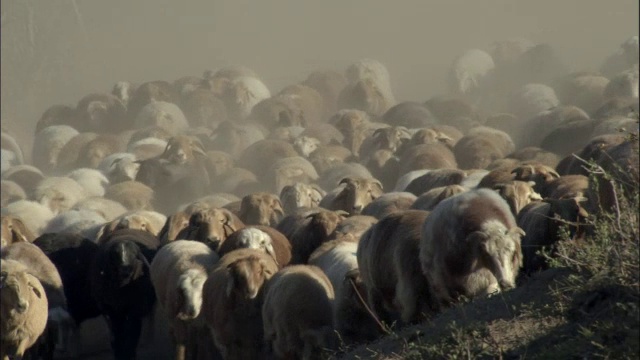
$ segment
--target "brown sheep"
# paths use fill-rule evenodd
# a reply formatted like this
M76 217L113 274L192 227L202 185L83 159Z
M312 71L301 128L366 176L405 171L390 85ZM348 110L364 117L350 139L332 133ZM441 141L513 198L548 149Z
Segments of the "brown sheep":
M449 185L433 188L419 196L412 205L411 209L421 210L428 211L432 211L435 207L438 204L443 200L458 194L468 191L469 190L459 185L453 184L455 185Z
M234 167L234 162L232 157L229 153L222 151L213 150L206 152L207 158L205 161L205 165L213 183L217 177L225 173Z
M432 170L410 182L404 190L418 196L435 188L443 186L454 185L459 185L467 177L467 173L465 171L454 169L435 169L437 170Z
M212 128L214 124L227 120L227 114L226 107L223 101L214 95L210 90L204 89L195 89L182 97L181 108L191 127L205 127Z
M369 159L364 160L364 164L366 167L375 178L379 179L385 188L393 188L397 181L399 176L400 166L400 160L391 150L384 149L380 150L377 150L367 158Z
M307 126L325 121L326 117L324 103L324 99L320 93L313 88L302 84L297 84L284 87L277 96L290 97L301 111L303 115L304 123Z
M189 336L193 334L193 329L205 326L202 315L203 289L209 273L219 261L219 256L212 250L204 244L198 242L185 240L178 240L161 248L155 256L150 265L150 274L158 302L167 316L172 337L176 346L175 358L181 360L194 357L198 350L198 343Z
M190 239L199 241L205 243L215 251L217 251L225 240L234 232L244 227L244 223L235 215L227 209L215 208L207 208L197 211L190 215L189 222L189 226L181 231L177 237L180 239Z
M56 165L56 170L63 172L67 172L75 169L82 150L92 141L98 137L98 133L88 132L83 132L73 137L63 146L58 155Z
M269 167L275 163L278 159L298 156L298 154L291 144L277 140L269 140L265 139L256 142L243 151L238 162L238 165L249 170L255 174L260 178L267 173Z
M454 152L457 163L461 169L483 169L488 167L493 161L503 158L506 154L501 151L492 140L487 138L481 134L476 134L472 135L466 135L456 143L453 153Z
M323 243L329 240L339 223L344 219L346 214L342 211L333 211L321 210L307 215L297 215L299 222L295 221L296 215L290 221L286 218L276 227L280 231L290 240L292 248L292 255L291 264L305 264L312 252Z
M511 181L509 182L495 185L493 189L497 191L502 198L506 200L514 216L517 216L520 211L527 205L533 201L542 200L541 195L534 191L533 187L536 183L532 181L527 182L521 181Z
M345 163L348 159L352 159L353 154L350 150L343 146L339 145L325 145L320 147L310 154L309 160L312 164L319 174L323 174L335 165Z
M541 195L545 198L559 199L572 198L578 198L586 196L589 188L589 177L582 175L565 175L551 181L552 182L547 183L542 194Z
M98 93L85 96L79 102L76 108L75 123L73 127L82 132L90 131L100 133L116 133L127 129L128 125L125 106L116 96L109 94Z
M35 239L34 235L25 225L19 217L8 215L2 215L1 220L2 228L1 235L0 248L19 242L25 242L32 243Z
M337 349L338 339L333 329L332 307L335 296L332 284L322 270L316 266L306 265L296 265L285 268L274 275L265 286L265 295L262 309L264 340L269 350L266 355L272 351L276 358L283 359L302 359L307 360L322 359L324 351Z
M273 130L279 127L296 127L306 125L304 115L298 105L294 102L292 97L288 96L274 96L263 100L256 104L251 110L251 114L249 120L263 127L268 130Z
M280 193L285 186L294 184L298 182L310 183L318 180L319 176L313 164L303 157L297 156L293 157L290 157L278 159L270 166L265 175L271 188L276 193Z
M415 195L408 192L389 192L391 193L386 193L377 198L367 205L362 211L361 215L370 215L380 220L390 214L395 212L409 209L416 199Z
M437 142L436 144L425 144L413 146L407 149L400 159L400 174L405 174L413 170L430 169L439 169L444 168L453 169L458 168L456 157L452 151L446 146Z
M2 319L0 323L0 358L5 359L13 358L22 359L26 350L33 346L44 331L46 327L48 315L48 300L43 287L39 280L28 272L21 263L11 260L3 260L0 266L0 315Z
M339 111L329 119L329 123L335 126L344 136L343 145L352 152L354 156L359 156L358 152L369 131L371 122L367 113L363 111L352 109L345 109Z
M132 94L127 107L127 117L131 120L135 119L138 115L141 109L153 101L164 102L168 102L178 104L180 100L180 94L176 92L172 85L168 82L164 81L151 81L139 85Z
M524 260L523 274L531 274L539 270L547 269L546 259L541 255L537 254L545 246L547 250L560 240L559 230L569 221L569 236L573 241L582 238L586 231L585 220L589 215L582 205L584 198L559 199L561 200L548 199L543 202L533 202L522 209L517 218L517 223L526 233L522 239L522 244Z
M361 213L365 206L366 206L383 194L382 184L377 179L355 178L348 177L341 180L338 185L346 185L342 188L339 187L335 192L328 193L321 201L320 206L332 210L342 210L347 212L352 215Z
M619 206L617 197L623 196L630 197L637 190L640 177L639 143L637 139L633 139L624 142L607 150L596 162L611 176L611 180L606 180L603 175L599 175L595 178L590 179L589 199L594 202L593 207L596 211L600 210L609 211ZM620 188L621 192L616 193L614 186Z
M393 100L386 96L386 92L380 84L380 83L370 78L365 78L346 86L341 92L338 98L338 109L356 109L364 111L371 116L380 117L394 105Z
M369 229L374 224L378 222L378 219L372 216L364 215L354 215L340 221L329 238L333 240L339 239L346 241L358 242L363 233Z
M257 225L248 226L233 233L223 242L218 251L221 257L230 252L239 248L252 248L261 249L273 257L279 268L283 268L291 262L292 252L291 244L287 238L279 231L269 226Z
M397 104L390 108L385 113L382 118L382 122L383 122L392 126L404 126L410 128L419 128L433 125L438 122L435 116L430 111L428 108L417 102L410 101L406 101Z
M459 138L462 138L462 133L458 139L455 139L444 133L434 128L423 128L414 132L410 140L409 145L411 146L425 144L441 143L452 149Z
M515 174L513 180L526 181L534 181L535 183L534 190L540 194L544 194L546 185L561 176L552 168L538 163L527 163L519 166L512 170L511 173Z
M447 124L459 118L469 118L471 121L482 124L483 120L479 114L478 109L460 96L439 95L431 98L424 103L424 106L442 123Z
M153 210L154 194L154 190L142 183L137 181L126 181L111 185L106 189L104 197L117 202L123 205L129 210Z
M224 359L257 359L262 357L263 331L261 307L263 302L263 285L279 270L272 257L258 250L252 249L237 249L222 257L216 268L209 275L203 289L204 296L203 301L204 317L209 328L216 346Z
M515 287L515 280L522 263L521 237L525 233L518 227L507 203L495 191L487 189L476 189L444 200L429 215L423 224L420 245L420 261L423 273L427 278L431 294L439 309L459 300L461 296L472 298Z
M294 213L296 209L305 207L310 208L319 206L319 204L326 192L318 186L314 184L306 184L301 182L297 182L294 184L283 187L280 193L280 198L285 214L290 214Z
M86 167L94 169L98 168L98 167L104 158L112 154L125 151L125 145L117 135L110 135L100 134L85 145L80 149L80 153L75 164L74 168L79 168Z
M551 152L535 147L526 147L518 150L506 156L510 159L515 159L524 162L537 162L549 167L554 168L557 166L560 160L558 156Z
M371 135L366 138L358 151L358 153L361 159L367 159L377 150L389 150L394 153L402 153L406 144L408 143L412 136L407 128L399 126L394 127L380 128L375 130Z
M363 234L357 249L357 259L360 271L367 293L368 302L374 312L387 324L391 324L399 317L405 323L415 322L423 319L433 313L433 306L426 277L422 274L419 255L421 228L429 213L421 210L407 210L392 214L382 219Z
M178 239L178 236L181 231L185 229L189 226L189 222L190 214L182 211L179 211L167 217L167 219L164 225L157 235L160 242L161 246Z
M596 160L601 156L609 149L620 144L626 140L625 136L621 134L607 134L592 138L580 151L575 154L579 157L579 159L569 154L556 168L557 172L562 175L588 175L588 165L583 162L583 160L588 162L591 161Z
M245 225L259 225L276 226L279 221L284 217L284 210L281 202L277 195L263 192L250 194L242 199L239 217Z
M68 105L59 104L51 106L43 113L38 121L37 121L34 134L36 134L45 128L49 126L60 125L65 125L73 127L77 122L75 119L76 113L75 109Z
M97 243L100 244L113 232L120 229L136 229L148 232L154 236L158 236L160 229L156 221L149 217L141 213L134 213L122 216L109 222L102 227L101 232L98 233Z
M589 120L589 115L583 110L574 106L558 106L551 109L541 112L526 122L520 131L519 142L522 147L531 146L539 146L544 139L558 127L571 122Z

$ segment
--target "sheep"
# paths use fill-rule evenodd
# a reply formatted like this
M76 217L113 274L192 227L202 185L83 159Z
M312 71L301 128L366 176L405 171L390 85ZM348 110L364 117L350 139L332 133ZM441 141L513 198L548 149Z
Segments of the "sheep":
M103 217L105 221L111 221L117 217L127 212L127 209L121 204L116 201L107 199L102 197L88 197L76 203L70 210L87 211L91 211L96 213Z
M291 185L284 186L279 195L284 213L288 215L292 214L296 209L305 207L310 208L319 206L319 204L326 192L318 186L314 184L306 184L301 182L297 182Z
M346 163L338 163L323 172L321 177L317 183L324 189L332 189L343 179L348 177L357 178L373 178L373 177L366 167L356 162L350 162Z
M632 36L624 41L614 53L607 57L601 66L600 70L606 77L612 77L620 72L625 70L634 64L638 64L638 44L639 42L637 34L636 36Z
M638 99L639 95L639 75L638 64L636 63L633 67L620 73L613 77L604 90L603 94L605 98L624 97L629 97Z
M184 135L180 135L169 138L165 150L159 157L167 160L171 163L179 165L192 164L196 164L200 159L196 155L207 156L201 143L197 138Z
M398 126L415 129L437 124L438 122L435 116L423 105L417 102L410 101L406 101L397 104L388 109L383 115L381 120L382 122L391 126Z
M400 169L400 161L399 157L395 156L393 152L389 150L377 150L365 160L364 164L370 172L372 176L379 179L385 188L392 188L397 181Z
M438 169L436 170L432 170L423 175L418 177L409 183L404 190L405 191L414 194L415 196L419 196L432 189L443 186L454 185L460 185L467 175L465 171L454 169Z
M513 159L518 160L521 162L537 162L547 166L551 168L555 168L558 164L560 160L557 155L551 152L535 147L525 147L517 150L511 154L507 155L506 159Z
M202 197L193 202L184 205L178 208L179 211L183 211L187 213L192 213L200 209L207 208L220 208L225 206L233 202L240 201L241 199L233 194L223 193L217 193Z
M145 106L153 103L178 104L179 102L180 96L168 82L164 81L151 81L139 85L132 94L127 106L127 116L130 121L133 120L137 121L137 118L146 111L150 110L148 107L145 111ZM171 111L167 114L176 114Z
M517 216L517 225L527 233L522 237L523 258L523 275L530 275L536 271L547 269L545 257L537 253L544 247L548 249L561 239L559 229L569 223L569 239L576 240L582 238L585 234L584 220L590 215L581 203L586 198L569 198L560 200L550 199L533 202L523 208Z
M380 219L392 213L403 210L409 209L417 197L413 194L409 192L389 192L391 193L386 193L377 198L364 207L361 213L363 215L368 215L373 216L378 219Z
M495 160L500 159L504 157L515 150L511 143L510 150L506 151L499 146L494 138L487 136L487 134L478 133L465 136L457 142L453 150L457 163L461 169L484 169Z
M372 216L364 215L353 215L339 222L329 237L332 240L338 240L351 241L357 243L364 232L368 230L372 225L378 222L378 219Z
M202 319L203 288L209 273L219 261L219 256L212 250L204 244L187 240L177 240L161 248L157 253L150 265L150 275L158 303L163 309L169 321L170 332L176 346L175 359L194 358L199 351L197 343L189 338L190 328L204 326Z
M220 247L218 253L223 256L232 251L241 248L250 248L262 251L270 255L279 267L281 267L278 261L271 236L264 231L254 227L246 227L239 230L230 235L223 243Z
M541 195L534 191L533 187L536 183L532 181L525 182L523 181L511 181L509 182L495 185L493 189L497 191L503 199L507 201L514 217L517 217L518 214L525 206L533 201L542 200Z
M396 183L393 191L404 191L411 182L416 179L428 173L433 170L427 169L423 169L417 170L410 171L399 177Z
M1 137L1 148L10 152L15 155L16 166L17 165L25 164L25 160L22 148L21 147L16 140L15 136L6 131L2 128Z
M228 115L232 119L243 120L247 118L251 113L252 108L258 103L263 100L271 97L270 91L262 81L256 77L252 76L240 76L229 81L227 87L220 96L225 103Z
M347 81L346 77L339 73L334 71L317 71L308 75L308 77L301 83L316 90L323 98L326 110L330 112L338 110L337 107L337 101L340 91L347 85Z
M292 145L283 141L265 139L255 142L244 150L241 155L238 162L239 166L247 169L257 175L259 178L266 175L271 165L273 165L278 159L298 156L298 154L295 150Z
M79 132L116 133L127 129L128 125L125 106L117 97L111 94L101 93L88 94L80 100L76 106L75 127Z
M522 263L522 252L519 239L524 233L517 225L507 203L495 191L487 189L477 189L448 198L438 204L423 223L420 244L420 261L423 274L426 276L430 291L438 308L443 308L456 301L462 296L472 298L515 287L515 280Z
M205 161L205 165L213 183L216 178L220 176L234 167L234 161L231 155L224 151L212 150L206 152L207 157Z
M424 144L412 146L405 151L400 158L400 169L399 173L404 174L414 170L427 169L441 169L443 168L454 169L458 167L457 156L445 145L438 143L433 144ZM460 142L455 145L457 147Z
M307 126L325 121L325 113L324 100L322 96L319 92L312 88L302 84L295 84L284 87L278 94L277 97L289 97L296 106L301 112L303 116L303 123Z
M55 169L56 167L58 155L66 143L79 133L77 130L67 125L53 125L44 128L36 133L33 144L32 155L32 161L34 165L45 172L49 172Z
M512 94L510 104L512 113L520 119L529 119L541 112L552 108L559 105L559 101L553 88L542 84L532 83L523 86Z
M317 150L322 143L320 140L312 137L304 136L299 136L293 141L293 145L295 149L302 157L307 158L315 151Z
M87 196L85 189L77 182L71 178L63 177L49 177L41 181L36 188L34 192L34 199L44 205L48 207L56 214L70 209L73 205Z
M267 178L271 180L273 190L277 193L280 193L285 186L292 185L297 182L302 182L307 183L317 181L319 176L316 170L312 164L304 158L299 156L278 159L271 165L266 174Z
M76 123L75 116L76 118L76 112L74 107L68 105L59 104L51 106L45 110L36 124L35 129L36 134L45 128L49 126L62 125L72 126L73 127Z
M374 59L364 58L352 63L345 71L345 75L348 81L352 84L362 80L373 80L378 86L382 95L391 106L395 105L395 99L392 91L389 73L385 66L385 65Z
M272 350L275 356L280 359L292 358L309 360L323 358L323 351L337 349L338 339L333 329L332 308L335 296L332 284L320 268L310 265L296 265L284 269L275 274L267 283L262 310L264 338L269 354Z
M204 82L200 85L211 91L217 96L221 96L225 86L227 86L229 81L242 76L246 76L258 78L258 74L248 67L241 65L234 65L218 69L215 73L210 70L206 70L203 74Z
M344 184L344 187L338 187L336 192L328 193L321 201L320 206L332 210L342 210L347 212L352 215L361 213L365 206L366 206L383 194L382 184L378 180L371 178L354 178L348 177L340 180L339 185Z
M553 168L537 163L527 163L519 166L512 170L511 173L515 175L513 180L526 181L531 181L535 182L534 189L538 194L545 194L545 187L552 181L560 177L560 176Z
M354 159L352 152L342 145L325 145L320 147L311 154L309 158L310 161L319 174L325 174L330 169L344 163L348 160Z
M636 134L639 132L638 127L638 120L631 117L621 116L614 116L605 119L596 125L592 134L595 137L601 135L612 134L616 134L622 129Z
M602 119L617 115L620 116L624 116L633 117L633 114L637 114L640 109L640 105L637 98L629 97L615 97L604 101L605 102L592 114L592 118L597 119Z
M593 119L581 120L569 122L556 127L541 141L540 146L541 148L555 153L563 157L579 150L583 144L588 142L591 138L598 121Z
M435 312L427 279L422 273L419 255L421 238L421 228L430 213L420 210L407 210L392 214L382 219L362 235L356 253L358 265L364 286L367 292L367 300L374 313L378 315L382 321L390 324L399 319L406 324L424 319Z
M191 127L205 127L212 128L216 124L227 120L227 111L224 102L207 89L197 88L182 95L181 108Z
M0 188L1 192L0 199L0 207L6 207L7 205L16 201L23 200L27 199L27 195L20 185L13 181L5 180L0 180Z
M283 219L276 229L283 233L291 242L292 250L291 264L305 264L312 252L323 243L329 240L333 234L338 224L345 219L346 212L342 211L330 211L322 210L314 211L309 214L302 214Z
M111 185L105 190L105 198L119 203L129 210L153 210L154 190L139 181L126 181Z
M177 237L181 239L190 239L199 241L205 243L215 251L217 251L224 241L234 232L245 227L244 223L235 215L227 209L215 208L206 208L197 211L190 215L188 227L179 232Z
M1 161L0 173L4 173L11 168L16 165L17 165L17 161L16 156L12 151L1 149L0 152L0 158L2 162Z
M389 150L394 153L402 153L412 136L408 129L402 126L394 126L375 130L370 136L365 139L358 152L360 156L360 158L365 159L372 155L373 152L377 150Z
M603 95L606 88L610 81L608 78L597 73L587 72L576 72L565 76L554 82L553 86L561 104L574 105L584 110L588 113L594 113L601 105L605 99Z
M58 213L54 218L49 221L42 233L75 232L81 233L94 226L103 225L106 221L101 215L96 212L89 210L75 210L71 209L66 211Z
M77 167L77 163L83 148L93 140L98 137L98 133L88 132L81 132L66 143L59 152L56 163L56 172L66 172L71 171Z
M457 124L479 124L484 122L478 112L478 109L464 98L459 96L443 95L438 95L432 97L423 104L441 124L448 124L452 125ZM468 130L469 127L459 127L459 130ZM466 122L462 122L462 119L466 119Z
M284 96L278 95L263 100L256 104L251 110L249 120L263 127L268 130L274 130L279 127L296 128L307 125L304 118L304 114L292 96Z
M243 151L255 143L265 139L265 134L263 129L262 129L254 123L247 122L240 124L230 121L224 121L219 124L212 133L212 137L210 149L225 151L235 159L240 157Z
M0 248L19 242L27 242L32 243L35 239L35 237L29 228L26 227L23 221L19 217L10 215L3 215L1 217L1 235Z
M590 178L589 189L589 199L593 202L592 207L596 211L611 211L619 206L614 186L620 188L622 194L627 197L631 197L637 186L640 179L638 148L639 144L637 139L631 139L610 148L597 159L597 163L610 177L608 181L602 173Z
M189 125L185 116L178 106L172 103L163 101L154 101L141 108L138 114L135 118L134 125L137 128L141 128L151 126L158 126L165 130L172 135L176 135L188 129ZM131 107L129 111L134 111Z
M455 59L448 74L449 88L452 93L460 95L475 95L482 87L484 78L494 69L495 65L491 55L482 50L476 49L469 49Z
M344 109L339 111L329 119L329 123L335 126L343 135L343 145L348 149L356 156L359 156L358 151L360 148L369 131L371 122L368 114L363 111L355 109Z
M380 117L395 104L395 100L389 89L375 80L370 78L366 78L357 81L346 86L341 92L338 98L338 108L343 109L355 109L363 111L369 115L375 117Z
M596 160L610 148L623 143L627 138L621 134L608 134L606 135L595 136L580 150L575 154L579 157L577 158L572 155L568 155L556 168L557 172L562 175L589 175L585 167L586 165L583 160L588 162Z
M458 134L453 138L443 132L434 127L429 128L422 128L415 131L412 136L410 140L408 145L412 146L424 144L441 143L450 148L452 150L455 144L459 139L463 137L462 133Z
M136 229L146 231L156 237L166 222L167 218L162 214L152 211L139 210L124 214L110 222L106 223L97 234L97 242L101 243L104 238L114 231L121 229Z
M28 199L32 199L36 188L45 177L41 171L35 167L30 165L15 165L2 173L2 179L12 181L18 184L24 191Z
M91 294L101 313L107 321L113 339L111 345L114 357L118 359L134 359L142 325L142 319L150 314L156 301L154 288L151 282L149 271L149 264L153 259L158 246L157 238L141 230L123 229L114 232L100 246L94 258L90 268L91 284Z
M95 196L100 197L104 196L105 192L105 188L109 185L109 181L106 176L102 174L99 170L86 168L80 168L82 169L77 169L67 174L65 176L74 180L83 187L86 193L87 197Z
M431 211L443 200L458 194L468 191L468 189L459 185L453 184L455 185L449 185L437 187L433 188L428 191L417 197L413 204L411 205L410 209L429 211Z
M0 277L0 313L2 317L0 336L0 356L4 359L14 358L22 359L26 350L33 346L45 330L48 316L48 301L43 287L38 279L26 271L18 262L10 260L4 260L0 265L1 272Z
M565 175L555 179L547 183L541 197L554 199L579 198L586 196L588 192L589 184L589 177L582 175Z
M174 241L178 239L178 234L189 226L190 215L182 211L179 211L167 217L166 222L157 235L157 236L162 247L163 246L170 242Z
M6 247L2 248L1 255L2 261L14 260L24 265L26 271L37 278L41 284L48 300L48 316L46 328L50 331L57 330L58 335L62 337L70 331L71 317L68 311L68 305L61 277L57 269L53 263L41 249L32 243L19 242ZM43 339L43 346L46 352L53 353L55 346L55 339ZM64 349L70 339L68 338L64 341L58 342Z
M126 81L117 81L114 85L112 89L111 94L117 97L126 108L131 97L135 91L137 87L136 85L130 82Z
M224 359L253 359L260 358L262 354L263 332L261 311L263 295L263 285L279 270L272 257L258 250L252 249L237 249L222 257L216 268L209 275L203 289L203 314L216 346Z
M34 236L38 236L42 234L47 224L55 215L50 208L37 202L28 200L20 200L10 204L5 208L3 208L3 215L11 215L22 219L28 229L29 229L33 232Z
M525 52L536 45L528 39L520 38L513 38L511 39L497 41L491 44L489 51L497 67L506 66L513 63Z
M284 210L281 202L277 195L263 192L250 194L242 198L239 217L241 221L247 225L261 225L276 226L279 221L284 217Z
M163 154L167 146L167 142L163 139L159 139L155 137L149 137L130 142L127 146L127 152L133 155L133 157L139 161L158 157Z
M124 181L134 180L139 168L139 163L136 163L136 155L129 153L115 153L105 157L98 166L97 169L103 173L108 179L110 184L115 184Z

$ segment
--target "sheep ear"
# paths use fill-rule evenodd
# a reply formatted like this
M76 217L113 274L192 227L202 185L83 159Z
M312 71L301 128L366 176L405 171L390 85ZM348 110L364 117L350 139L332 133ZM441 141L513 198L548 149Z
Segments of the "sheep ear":
M376 185L380 188L381 191L383 191L383 186L381 182L379 180L375 179L374 179L372 183Z
M548 173L552 175L552 176L556 178L560 178L560 175L553 169L549 168Z
M518 227L514 227L510 229L509 228L508 235L510 235L517 234L521 236L525 236L526 234L526 233L522 228Z
M374 139L376 139L383 134L385 128L380 128L376 130L375 130L373 134L370 136Z
M344 217L348 217L349 215L350 214L346 211L342 210L336 210L335 213L339 215Z
M522 165L524 166L520 166L517 168L512 170L511 173L516 175L517 178L522 178L530 176L535 173L535 168L531 165Z
M193 152L204 156L207 156L206 151L205 153L204 147L199 139L193 139L191 146Z

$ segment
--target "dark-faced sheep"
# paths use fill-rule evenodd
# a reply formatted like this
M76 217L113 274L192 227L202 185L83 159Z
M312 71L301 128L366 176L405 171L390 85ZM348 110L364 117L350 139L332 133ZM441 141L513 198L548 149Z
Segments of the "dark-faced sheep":
M426 276L422 275L419 254L421 228L429 212L418 210L408 210L392 214L384 218L362 235L357 252L357 258L360 271L367 293L368 302L372 309L382 320L389 324L399 317L406 323L413 322L424 318L434 311Z
M345 217L346 213L342 211L334 211L320 210L306 214L294 215L286 218L278 225L277 229L283 233L290 240L292 248L292 255L291 264L305 264L312 252L323 243L329 240L337 226Z
M186 240L177 240L161 248L154 258L150 266L150 274L158 302L163 309L169 321L169 326L176 348L175 358L181 360L195 357L199 351L197 342L188 336L197 328L205 326L202 316L203 288L208 276L219 260L219 256L206 245L198 242Z
M261 309L263 300L263 285L279 270L272 257L261 251L253 249L239 249L231 252L221 258L216 268L210 274L204 286L203 314L216 346L224 359L256 359L262 357L263 330Z
M292 358L309 360L323 358L323 351L337 348L337 337L333 329L332 307L335 295L330 281L319 267L308 265L296 265L281 270L270 279L266 286L266 290L262 312L264 331L264 341L277 358L283 359Z
M522 262L520 239L524 232L518 227L507 203L493 190L479 189L457 195L443 201L435 207L423 224L420 245L420 259L422 270L428 281L431 293L439 307L446 306L458 300L461 296L472 298L515 287L515 280Z

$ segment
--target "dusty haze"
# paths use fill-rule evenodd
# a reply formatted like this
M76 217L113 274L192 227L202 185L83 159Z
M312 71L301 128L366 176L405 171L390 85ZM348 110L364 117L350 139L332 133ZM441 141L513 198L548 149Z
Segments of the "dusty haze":
M397 100L423 100L443 91L444 77L448 66L457 55L470 48L485 48L493 41L517 37L553 44L572 70L593 70L627 38L638 33L638 0L492 0L472 1L450 0L411 1L349 0L308 1L286 0L258 1L80 0L43 1L25 0L2 1L2 126L23 135L32 133L36 121L47 107L59 103L73 105L83 96L92 92L109 92L116 81L174 80L185 75L201 75L205 69L213 69L232 64L242 64L255 69L274 93L285 85L304 80L308 73L317 69L344 70L348 64L362 57L373 57L387 65Z

